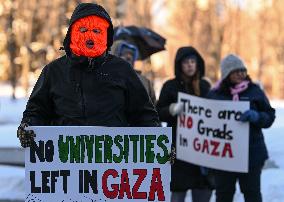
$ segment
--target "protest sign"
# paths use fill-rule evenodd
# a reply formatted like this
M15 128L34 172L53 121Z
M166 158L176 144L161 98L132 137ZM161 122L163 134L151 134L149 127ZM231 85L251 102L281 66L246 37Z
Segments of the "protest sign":
M210 100L182 93L179 93L178 97L178 101L184 104L183 113L178 117L177 138L176 136L177 148L177 158L184 161L198 165L221 170L241 172L248 172L248 154L249 132L249 127L248 123L243 123L239 121L241 114L245 111L249 109L249 102L243 101L236 102L230 101L224 101Z
M159 127L155 128L145 127L138 128L108 127L42 127L29 127L35 131L36 136L34 144L26 150L25 156L26 176L26 201L85 201L83 202L93 201L170 201L170 170L169 157L171 142L171 128L163 128Z

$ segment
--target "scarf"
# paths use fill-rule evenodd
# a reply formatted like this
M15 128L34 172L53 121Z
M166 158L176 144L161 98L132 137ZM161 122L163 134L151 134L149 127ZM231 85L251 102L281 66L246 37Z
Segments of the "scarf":
M240 93L246 90L247 89L250 82L248 81L242 81L242 82L238 84L233 87L230 88L230 92L233 97L232 101L233 100L234 101L238 101L239 99L239 93Z

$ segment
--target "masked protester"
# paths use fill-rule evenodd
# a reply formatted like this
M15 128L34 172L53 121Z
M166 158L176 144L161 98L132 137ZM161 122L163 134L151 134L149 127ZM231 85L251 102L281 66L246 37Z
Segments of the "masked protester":
M240 189L244 196L246 202L262 202L260 182L261 178L261 171L265 161L268 157L268 153L266 148L262 131L262 128L269 128L275 120L275 110L270 105L265 93L261 90L259 86L253 83L247 73L247 69L242 60L237 55L230 54L223 59L221 63L221 80L216 87L209 92L208 98L218 100L232 100L236 102L241 101L250 101L250 109L243 113L240 118L240 121L249 123L249 172L245 173L229 172L217 170L215 172L216 194L216 202L232 202L234 195L236 182L238 181L240 185Z
M135 62L137 59L139 55L139 51L137 47L134 45L126 41L122 40L115 40L111 49L111 53L118 57L122 58L134 67ZM141 71L135 70L136 73L146 90L151 99L152 102L155 106L156 102L156 98L155 93L153 86L153 85L149 79L144 76L143 76Z
M210 89L210 84L204 79L205 67L205 63L203 59L194 47L183 47L178 49L175 60L175 78L166 82L163 86L161 92L157 105L157 109L159 114L160 120L166 122L168 126L173 128L173 135L172 139L174 148L176 146L177 117L182 111L183 105L177 103L178 92L181 92L201 97L205 97ZM172 193L171 202L184 202L185 200L187 190L192 189L192 202L208 202L210 199L212 191L211 192L212 185L209 180L207 169L179 160L175 160L175 162L172 166L171 175L171 189Z
M111 19L105 9L97 4L87 3L82 3L77 6L72 15L69 28L64 41L64 48L66 55L57 59L44 67L28 101L26 108L23 114L22 124L19 127L17 133L23 147L30 146L34 136L34 132L25 130L27 125L36 126L104 126L159 126L158 116L144 88L132 67L125 61L108 53L113 42L113 27Z

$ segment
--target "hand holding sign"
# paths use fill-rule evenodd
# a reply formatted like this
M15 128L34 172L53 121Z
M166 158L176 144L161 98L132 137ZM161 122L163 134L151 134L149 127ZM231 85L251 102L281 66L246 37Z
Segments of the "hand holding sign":
M176 149L173 145L172 147L171 152L169 155L169 160L171 165L173 165L175 161L176 157Z
M21 123L19 127L18 128L17 133L17 137L19 138L21 145L23 148L30 147L31 145L34 141L35 136L36 136L33 130L27 130L28 124L26 123Z
M174 116L178 115L182 112L183 108L183 104L181 103L172 103L169 107L169 111L172 116Z
M244 112L241 116L240 121L245 122L250 121L248 122L255 123L259 120L259 113L257 111L253 110L248 110Z

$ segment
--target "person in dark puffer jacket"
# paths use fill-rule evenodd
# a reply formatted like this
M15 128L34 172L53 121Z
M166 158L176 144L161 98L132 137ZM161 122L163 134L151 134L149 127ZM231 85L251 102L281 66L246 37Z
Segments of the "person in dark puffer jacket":
M66 55L55 60L44 67L38 80L31 94L24 112L22 122L18 129L17 134L23 147L30 146L33 140L34 135L32 131L25 130L27 125L36 126L98 126L121 127L147 126L151 127L160 126L158 115L144 88L132 67L125 61L108 53L113 42L113 27L111 19L105 9L99 5L91 3L81 3L76 8L73 13L70 21L70 25L63 43Z
M210 89L210 84L204 79L205 67L205 63L203 59L196 49L190 46L188 47L182 47L178 49L175 60L175 78L167 81L163 86L161 92L157 105L158 113L161 121L167 122L167 126L172 127L173 133L172 142L173 140L173 147L176 147L177 116L181 113L183 106L177 102L178 92L181 92L201 97L205 97ZM176 159L172 166L171 175L171 192L172 190L171 202L181 202L185 201L187 190L192 189L192 198L193 202L206 202L210 201L212 185L208 180L208 175L203 172L205 168L181 161Z
M250 109L245 112L241 115L240 121L245 122L249 122L249 172L245 173L229 172L217 170L215 172L216 194L216 202L232 202L234 195L236 182L239 181L241 191L243 194L246 202L262 202L260 182L261 180L261 171L265 161L268 157L268 153L266 148L262 131L262 128L269 128L273 123L275 119L275 110L270 105L265 93L261 90L259 86L253 83L247 73L247 69L242 60L237 55L230 54L223 59L221 63L221 82L214 88L209 93L207 97L210 99L221 100L246 101L250 101Z

